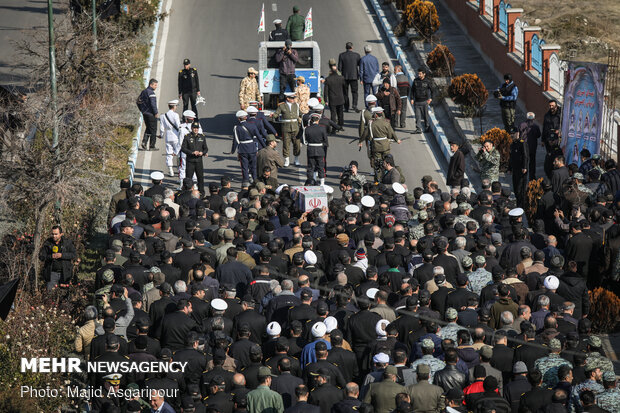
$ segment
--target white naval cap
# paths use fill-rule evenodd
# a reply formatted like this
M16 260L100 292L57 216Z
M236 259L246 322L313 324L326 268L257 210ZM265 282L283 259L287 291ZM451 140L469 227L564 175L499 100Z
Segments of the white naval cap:
M282 20L280 19L275 19L273 22L273 24L281 24L282 22Z
M366 195L362 197L361 202L361 203L364 207L371 208L375 206L375 200L372 196Z
M323 185L323 189L325 190L326 194L333 194L334 190L334 188L328 185Z
M186 117L188 117L195 118L196 116L195 112L194 112L191 110L187 110L183 112L183 116Z
M267 326L266 329L266 333L270 336L276 336L280 334L281 332L281 327L279 323L275 321L271 321Z
M236 112L236 117L238 118L243 117L247 117L248 115L248 113L247 112L243 110L240 110Z
M286 92L284 95L287 97L296 97L296 94L293 92Z
M314 98L310 98L307 103L310 108L315 108L313 107L319 104L319 100L318 99L313 97Z
M257 108L254 106L249 106L246 111L248 115L249 114L255 114L259 112Z
M345 207L345 211L348 213L353 214L359 213L360 209L359 206L351 204L350 204Z
M168 101L168 105L177 105L179 104L179 100L177 99L172 100Z
M521 208L513 208L515 209L511 209L508 214L512 217L518 217L523 215L524 214L524 210Z
M371 94L369 95L365 98L365 101L369 103L374 102L378 101L377 100L376 96Z
M160 181L164 179L164 174L160 171L153 171L150 175L151 180L158 181Z
M398 182L396 182L392 184L392 188L396 194L403 194L407 191L406 190L402 184Z
M383 113L384 111L384 109L383 108L379 106L380 107L373 107L371 110L372 113Z
M420 200L428 204L434 202L434 197L430 194L423 194L420 196Z
M312 109L317 111L324 110L324 105L323 105L319 103L315 105L314 105Z
M218 298L211 300L211 306L214 310L221 311L225 311L228 307L228 306L227 302L222 299Z

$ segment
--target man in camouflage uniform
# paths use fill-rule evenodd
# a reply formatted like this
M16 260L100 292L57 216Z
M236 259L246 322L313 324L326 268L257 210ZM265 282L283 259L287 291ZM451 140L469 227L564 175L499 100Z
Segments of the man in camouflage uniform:
M434 348L434 342L430 338L422 339L421 345L422 353L423 354L422 358L418 359L411 363L411 368L414 373L416 370L418 364L424 364L429 365L431 371L429 378L429 382L433 382L434 375L437 371L442 370L446 366L445 362L433 356ZM404 385L414 384L418 381L415 373L412 376L413 381L411 383L406 381Z
M583 412L583 407L580 402L580 393L584 390L590 390L597 396L605 391L604 386L597 382L602 379L602 373L600 368L586 365L586 376L587 380L574 386L570 396L569 407L569 413L579 413Z
M615 373L607 371L603 373L603 384L605 389L597 398L597 405L601 408L610 412L616 411L620 405L620 390L616 386L616 378Z
M560 354L562 347L561 343L558 339L554 338L549 341L548 347L552 351L548 356L540 358L535 362L535 368L539 370L543 376L543 385L552 388L558 383L558 370L560 366L567 364L572 370L573 365L569 362L561 357Z
M596 368L600 368L602 372L609 371L614 372L613 363L607 358L601 355L600 352L602 345L601 339L597 336L591 335L588 339L587 343L588 351L586 361L586 365L587 367L591 366Z
M457 340L457 335L458 331L463 329L463 327L457 324L458 314L456 309L452 308L448 308L445 313L445 318L448 324L442 327L439 333L442 339L452 339L456 344Z
M249 102L254 101L258 101L262 102L262 96L260 92L259 87L257 80L258 71L252 67L249 67L246 78L243 78L240 84L239 97L239 102L241 110L245 110L249 106Z
M95 305L100 313L104 308L104 304L109 301L111 292L111 288L114 282L114 273L112 269L108 269L103 272L102 277L103 287L95 291Z
M492 274L485 269L486 265L486 261L485 256L479 255L475 257L474 262L476 270L472 272L468 275L469 280L469 284L467 285L467 289L475 294L480 295L483 288L487 285L492 282Z
M366 103L368 108L361 111L360 118L360 122L358 130L358 135L361 141L363 135L366 130L372 119L372 108L376 107L377 98L373 94L366 96ZM366 143L367 155L370 161L371 168L374 168L372 161L372 155L370 146L367 140Z
M417 224L415 224L415 221L410 221L414 225L409 227L409 239L410 241L414 240L418 240L424 237L424 225L428 219L428 214L426 210L420 210L417 215Z
M372 108L373 117L359 141L358 145L361 149L364 141L368 142L371 147L371 154L372 152L371 162L373 165L375 173L375 182L379 182L384 173L384 158L390 154L390 139L399 144L402 142L396 136L394 131L389 122L385 118L383 114L383 108L379 107Z
M500 154L493 144L490 140L486 140L476 155L476 158L480 166L480 175L481 179L489 179L490 182L494 182L499 181Z
M456 212L458 214L455 218L455 223L461 223L465 225L469 222L474 222L478 228L478 222L474 219L470 218L469 215L473 209L469 203L464 202L459 204Z
M295 157L295 165L300 165L298 158L300 154L300 141L297 137L301 121L301 114L299 106L295 101L296 97L295 93L291 92L285 93L286 101L279 104L276 110L272 115L273 119L278 119L283 123L281 127L283 146L284 167L288 167L290 163L289 156L291 140L293 144L293 153Z

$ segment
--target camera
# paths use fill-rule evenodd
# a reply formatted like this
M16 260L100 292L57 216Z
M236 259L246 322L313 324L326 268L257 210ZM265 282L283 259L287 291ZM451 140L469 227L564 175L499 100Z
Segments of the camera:
M498 99L502 96L500 91L501 90L497 89L493 91L493 94L496 99Z

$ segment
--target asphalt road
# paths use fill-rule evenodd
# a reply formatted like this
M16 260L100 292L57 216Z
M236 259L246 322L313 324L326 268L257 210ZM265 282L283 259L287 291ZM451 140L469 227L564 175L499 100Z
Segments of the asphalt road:
M22 86L27 82L26 73L26 66L20 56L15 43L36 36L46 36L48 27L47 20L47 1L41 0L0 0L0 85L9 85ZM54 0L54 14L60 14L66 10L67 2L63 0Z
M238 109L238 96L239 84L249 66L257 67L258 43L263 40L263 34L256 34L262 1L245 1L240 6L231 7L231 2L208 0L165 0L164 9L170 9L170 19L160 25L152 75L159 79L158 100L160 114L167 110L166 102L177 97L177 73L182 67L182 60L187 57L198 70L202 94L207 100L206 106L199 105L198 110L203 130L208 137L209 155L205 162L205 183L218 181L222 175L231 176L234 188L241 185L241 171L235 155L224 155L231 150L232 129L236 121L234 114ZM371 44L378 61L394 61L387 52L384 42L364 0L343 0L328 2L314 0L299 2L304 17L309 7L313 8L314 40L318 42L321 50L322 76L327 74L327 61L342 52L347 41L353 41L355 51L361 52L365 44ZM410 188L418 186L423 175L432 175L445 187L444 172L447 167L428 136L410 134L415 125L410 107L406 130L397 130L398 138L405 139L401 145L392 144L392 152L405 173L407 184ZM339 172L353 159L359 161L361 172L370 173L371 169L364 150L359 152L355 143L349 144L357 135L359 113L345 113L345 131L329 138L328 171L326 183L337 188ZM158 151L140 151L135 173L136 181L148 184L150 171L159 170L166 172L166 183L178 185L178 176L171 178L167 176L165 162L165 146L163 140L157 140ZM265 3L266 26L269 32L273 27L272 22L276 17L285 21L292 12L294 1L280 1L276 3ZM301 167L291 166L277 171L280 183L302 184L305 179L306 151L302 146ZM360 86L359 107L363 104L363 94Z

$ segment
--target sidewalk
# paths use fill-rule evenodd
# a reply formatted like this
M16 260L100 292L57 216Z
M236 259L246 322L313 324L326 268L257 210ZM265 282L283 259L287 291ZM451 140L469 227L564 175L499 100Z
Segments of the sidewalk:
M471 156L467 157L467 175L474 186L480 188L480 182L478 166L472 156L479 150L479 145L472 143L480 138L481 134L495 127L503 128L503 124L498 100L493 97L493 92L503 81L502 75L496 73L494 69L488 65L486 59L481 55L446 7L440 2L435 2L441 26L435 36L436 40L432 44L416 40L409 45L409 39L405 36L400 36L398 40L412 66L417 67L421 66L426 67L426 57L438 43L448 47L456 59L455 74L475 73L479 76L489 92L489 96L482 119L478 118L462 118L460 112L460 108L449 98L433 101L434 109L438 120L449 138L469 142L472 146ZM542 147L538 145L536 177L544 176L544 162L545 152ZM388 4L382 7L391 24L395 27L399 21ZM510 174L500 173L500 181L505 186L512 187L512 179ZM524 111L517 105L516 114L516 126L527 118ZM542 119L538 119L539 126L542 126Z

